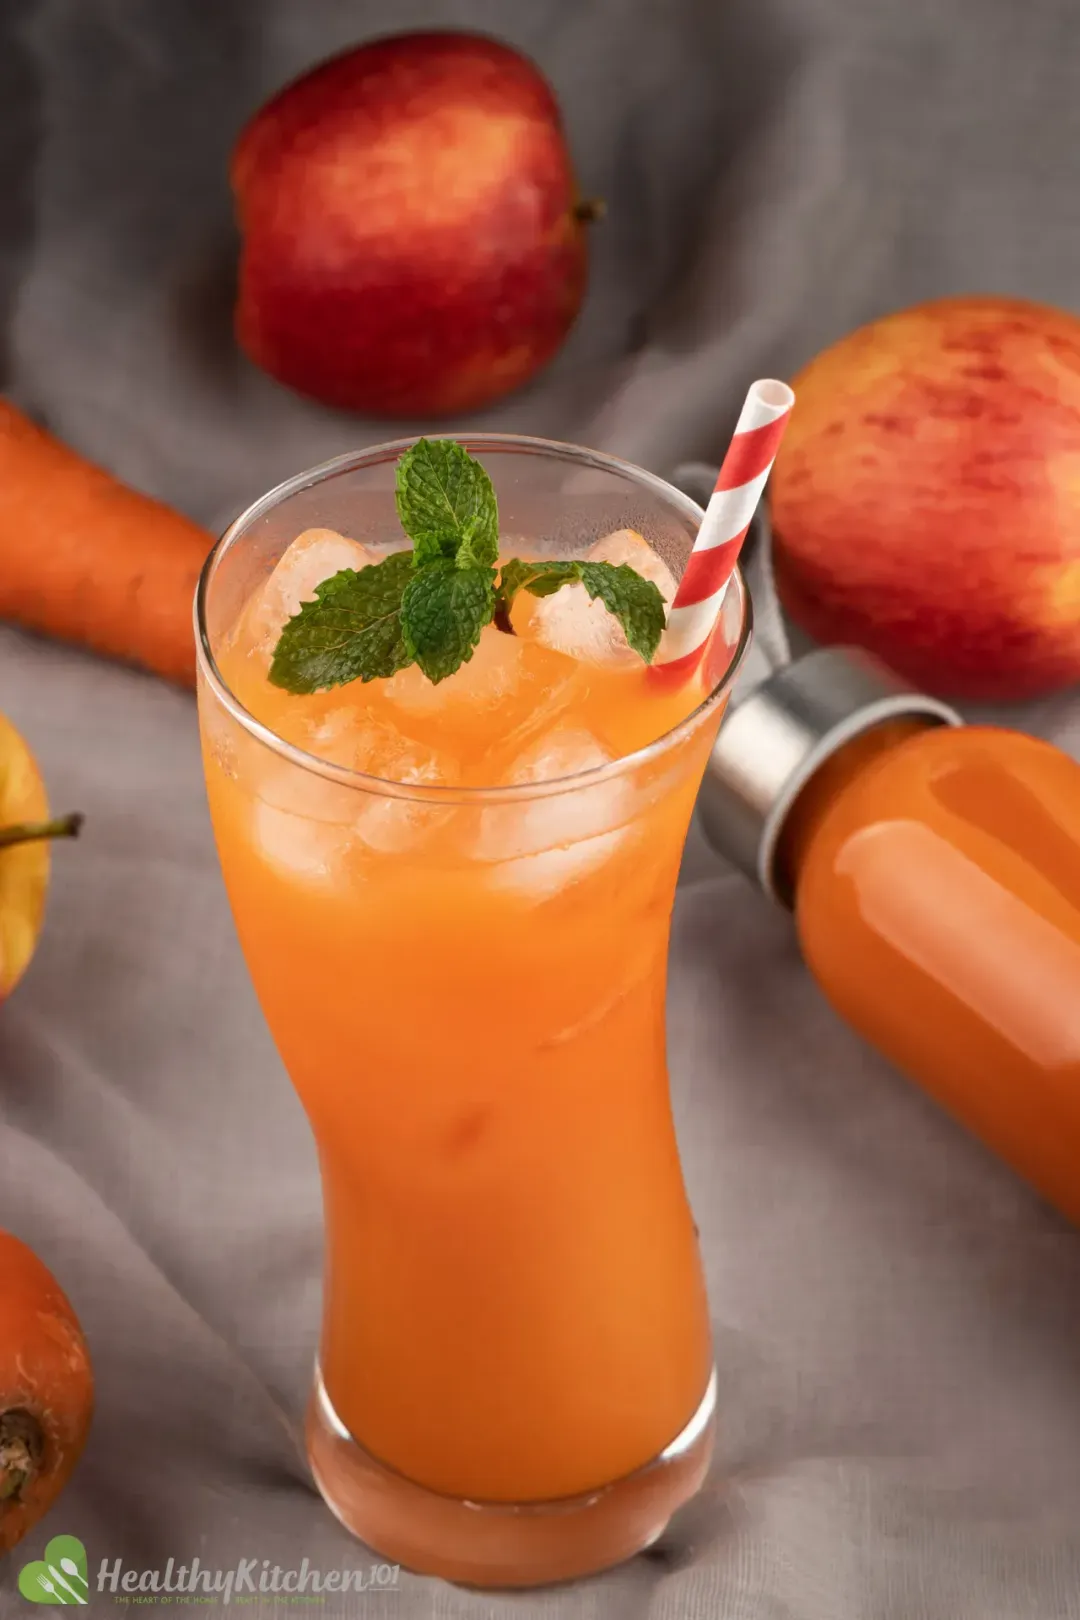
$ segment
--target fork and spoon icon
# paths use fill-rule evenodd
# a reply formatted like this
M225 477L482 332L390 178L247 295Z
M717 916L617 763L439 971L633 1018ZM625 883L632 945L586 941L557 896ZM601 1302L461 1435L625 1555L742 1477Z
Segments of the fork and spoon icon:
M72 1600L78 1604L87 1604L87 1599L76 1590L64 1576L70 1576L82 1585L84 1589L88 1589L88 1584L71 1558L65 1556L59 1561L63 1574L52 1564L48 1565L49 1575L39 1574L37 1578L40 1586L52 1600L66 1606ZM56 1588L54 1581L70 1596L65 1598Z

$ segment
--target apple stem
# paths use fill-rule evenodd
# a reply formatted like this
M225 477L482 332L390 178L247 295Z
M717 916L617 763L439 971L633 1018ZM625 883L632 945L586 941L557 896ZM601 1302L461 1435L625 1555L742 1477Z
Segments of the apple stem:
M27 842L58 838L77 838L85 817L80 813L73 813L49 821L17 823L0 828L0 849Z
M607 209L606 202L600 198L592 198L579 201L573 209L573 215L576 220L583 223L592 223L601 220L605 217Z
M44 1434L36 1418L24 1408L12 1408L0 1414L0 1504L9 1501L19 1501L26 1487L32 1483L39 1470L45 1451Z

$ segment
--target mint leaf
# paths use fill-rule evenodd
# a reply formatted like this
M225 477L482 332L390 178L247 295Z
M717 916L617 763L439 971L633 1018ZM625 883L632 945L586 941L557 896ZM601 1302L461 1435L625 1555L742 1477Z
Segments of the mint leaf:
M396 475L396 503L401 525L414 544L415 565L419 570L440 559L456 559L463 546L467 549L468 565L494 567L498 553L498 511L495 490L485 469L454 441L421 439L399 458Z
M494 568L458 565L445 557L415 571L404 590L401 606L401 624L407 652L433 684L443 680L471 658L484 627L491 621L495 607Z
M401 613L403 593L413 574L412 552L403 550L358 571L346 568L317 586L314 600L303 604L299 612L285 625L275 649L269 673L271 683L295 694L305 694L355 681L387 678L412 661L402 635Z
M566 584L581 583L591 599L598 600L618 619L625 633L628 645L649 664L655 654L665 626L665 606L663 597L654 582L645 579L629 566L581 560L529 561L514 558L502 567L498 586L500 616L508 619L509 607L521 588L538 597L550 596Z
M520 589L527 589L532 594L540 597L552 594L565 583L579 582L578 563L574 561L531 561L519 558L511 558L501 568L498 591L508 610Z
M591 598L601 600L608 611L618 619L625 633L628 645L648 664L652 661L664 632L666 616L664 599L656 584L640 575L630 565L588 561L580 563L581 581Z

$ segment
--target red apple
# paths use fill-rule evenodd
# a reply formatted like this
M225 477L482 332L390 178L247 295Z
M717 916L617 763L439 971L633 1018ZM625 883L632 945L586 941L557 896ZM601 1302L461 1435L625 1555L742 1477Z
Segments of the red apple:
M820 641L861 644L924 688L972 699L1011 699L1046 693L1080 680L1080 319L1062 311L1012 299L971 297L942 300L903 311L858 330L814 359L794 382L797 403L770 484L777 585L790 617Z
M231 176L243 239L236 321L239 342L253 360L280 381L323 402L372 414L423 417L472 409L518 386L554 355L577 314L586 281L585 223L590 206L579 205L557 104L540 72L520 54L493 40L461 33L414 33L366 44L320 65L282 90L247 124L233 153Z

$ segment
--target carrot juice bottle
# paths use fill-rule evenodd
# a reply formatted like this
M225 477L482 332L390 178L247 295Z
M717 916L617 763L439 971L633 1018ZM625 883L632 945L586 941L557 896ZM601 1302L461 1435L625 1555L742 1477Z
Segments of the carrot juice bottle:
M833 1007L858 1031L1072 1219L1080 1222L1080 765L1045 742L1003 729L962 725L948 707L903 687L864 655L829 649L790 665L753 693L727 722L710 764L702 799L703 820L713 842L793 910L804 959Z
M339 1518L388 1558L475 1584L521 1584L567 1577L610 1564L647 1544L702 1480L712 1444L712 1341L697 1240L679 1165L665 1066L664 998L669 922L679 861L696 794L748 630L741 582L729 593L702 674L676 690L655 681L628 638L640 628L636 609L620 622L578 582L550 594L528 583L479 630L471 655L448 673L438 665L459 627L448 619L428 641L429 667L400 662L387 626L408 611L400 580L421 567L433 594L488 589L471 562L486 532L475 514L458 537L457 561L439 553L440 536L414 520L412 562L402 551L404 444L343 459L280 487L237 521L209 560L199 595L200 715L210 811L237 930L270 1029L309 1118L320 1156L326 1231L324 1313L307 1442L318 1485ZM573 447L491 436L468 441L497 491L501 581L578 558L609 567L618 590L649 580L661 615L696 534L699 509L648 473ZM356 624L350 592L381 579L398 606ZM346 581L341 602L322 583Z

